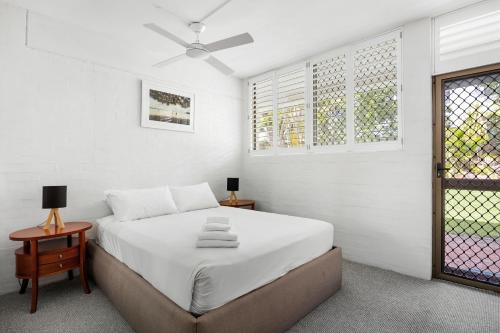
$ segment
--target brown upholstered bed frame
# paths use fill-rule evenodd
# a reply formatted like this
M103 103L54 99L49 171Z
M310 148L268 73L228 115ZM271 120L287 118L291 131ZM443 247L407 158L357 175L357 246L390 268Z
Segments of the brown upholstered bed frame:
M270 333L283 332L321 303L335 293L341 287L341 249L337 247L317 258L291 271L282 277L268 284L198 317L184 310L156 289L140 276L105 251L92 240L88 244L88 253L89 273L99 287L108 297L134 330L140 333L235 333L241 332Z

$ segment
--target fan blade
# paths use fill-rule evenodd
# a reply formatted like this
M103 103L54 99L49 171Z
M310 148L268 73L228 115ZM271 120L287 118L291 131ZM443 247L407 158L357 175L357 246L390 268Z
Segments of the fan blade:
M216 58L212 56L211 56L205 60L208 63L226 75L231 75L234 71Z
M190 44L181 39L173 34L165 30L157 25L153 23L148 23L143 26L169 39L184 47L188 47Z
M233 0L226 0L221 4L211 11L198 21L199 22L203 22L213 15L225 6L230 2Z
M205 45L205 47L208 51L212 52L220 50L234 47L251 43L254 41L252 37L249 33L245 33L238 35L234 36L224 39Z
M188 26L192 21L189 20L183 17L182 17L174 12L158 4L155 3L151 5L155 8L165 12L166 13L170 16L172 16L177 19L185 25Z
M177 61L181 60L186 57L186 54L184 52L183 54L176 56L160 62L156 64L152 65L155 67L160 68Z

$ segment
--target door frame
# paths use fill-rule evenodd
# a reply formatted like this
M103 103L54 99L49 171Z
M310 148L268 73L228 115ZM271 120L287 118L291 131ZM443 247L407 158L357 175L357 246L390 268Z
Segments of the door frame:
M442 186L441 178L437 178L437 163L440 163L444 154L444 136L443 129L444 113L441 111L444 98L442 91L443 82L449 79L465 78L500 70L500 63L451 72L433 76L432 82L433 124L433 155L432 176L433 196L432 200L433 218L432 257L432 274L433 278L441 279L474 287L500 292L500 286L496 286L478 281L471 280L449 274L442 273L441 269L443 258L442 237L444 228L443 217L443 211L444 193Z

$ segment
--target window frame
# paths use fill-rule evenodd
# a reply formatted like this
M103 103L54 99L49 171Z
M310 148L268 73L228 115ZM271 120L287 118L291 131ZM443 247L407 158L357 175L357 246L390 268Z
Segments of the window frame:
M315 153L320 154L333 153L392 151L403 150L403 120L402 97L403 80L402 53L403 49L402 40L403 29L397 29L369 39L320 54L303 61L258 75L248 79L248 104L247 113L249 146L248 151L251 156L286 155L308 154ZM397 58L396 62L397 70L397 115L398 135L397 140L365 143L355 143L354 114L354 54L357 49L363 48L396 37ZM346 55L346 143L342 145L333 145L313 146L313 100L312 77L312 64L343 54ZM277 78L281 75L298 69L305 68L305 146L298 148L282 148L278 146L278 122L277 99L278 95ZM273 148L266 150L254 150L251 140L253 131L251 120L252 112L252 104L250 93L252 84L272 77L273 83Z

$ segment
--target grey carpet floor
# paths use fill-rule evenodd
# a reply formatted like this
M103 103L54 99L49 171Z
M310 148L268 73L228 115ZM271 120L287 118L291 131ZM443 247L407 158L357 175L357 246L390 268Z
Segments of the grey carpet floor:
M440 281L425 281L367 266L345 261L343 269L343 287L338 293L325 302L294 326L288 333L305 332L317 333L344 332L454 332L500 333L500 295L492 292L488 292ZM30 296L29 291L24 295L13 293L0 296L0 332L48 332L52 333L81 332L134 332L98 288L92 285L92 292L89 296L82 293L78 279L72 281L62 281L45 286L40 290L38 310L35 314L29 315Z

